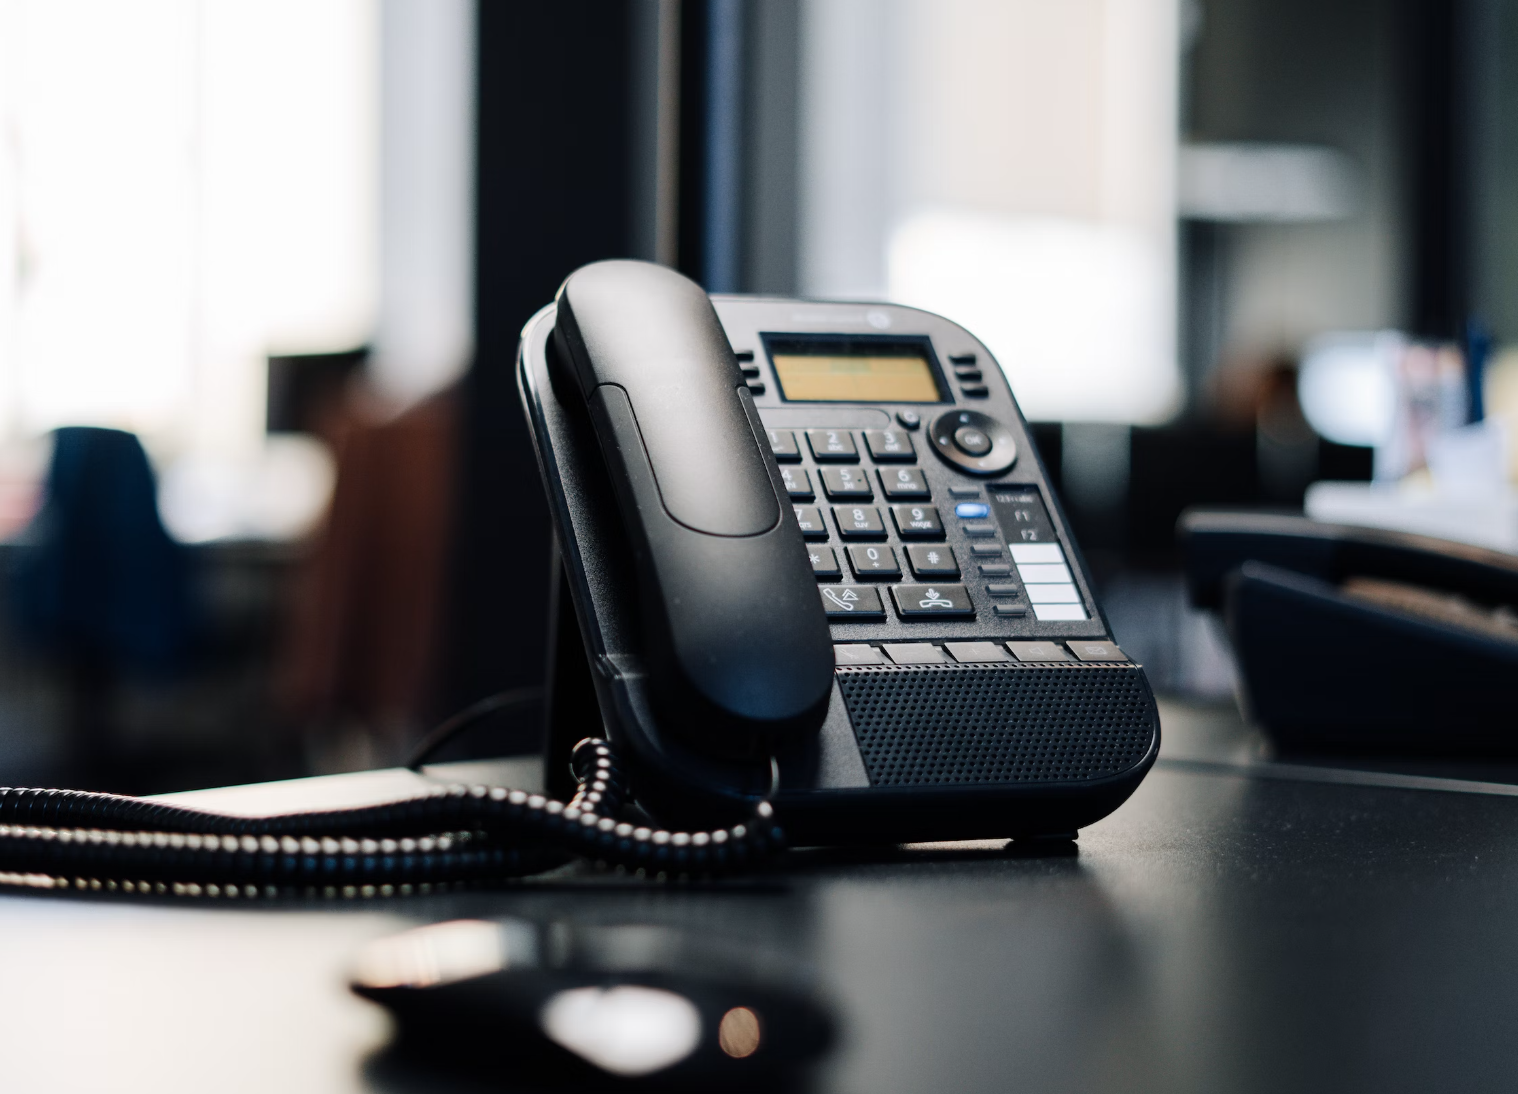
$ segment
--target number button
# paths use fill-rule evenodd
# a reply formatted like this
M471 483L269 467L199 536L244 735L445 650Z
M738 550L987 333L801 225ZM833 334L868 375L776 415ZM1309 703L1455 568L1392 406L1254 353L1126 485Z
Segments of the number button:
M819 462L835 462L858 463L858 453L851 433L846 430L834 430L814 429L806 431L808 442L814 456Z
M915 468L901 467L887 470L883 469L878 472L883 492L888 499L929 499L930 492L922 473Z
M841 576L841 570L834 550L830 547L814 544L807 547L814 575L819 580L838 580Z
M865 430L863 436L870 455L876 462L915 462L916 454L909 434L902 430Z
M780 468L783 481L789 496L793 500L811 500L815 497L809 473L806 469L786 466Z
M767 433L772 453L779 463L794 463L800 461L801 455L794 432L782 430L768 430Z
M833 508L834 519L841 537L845 539L885 538L886 530L878 508L865 506L838 506Z
M894 505L891 509L893 520L900 536L904 539L935 539L943 537L944 531L936 507L929 506Z
M919 578L959 577L960 568L951 548L943 545L910 545L904 548L912 571Z
M820 509L816 507L793 506L795 517L804 537L809 540L826 540L829 535Z
M869 500L873 495L867 474L861 469L845 467L819 469L819 474L824 488L829 498L834 500L855 498Z
M847 552L851 566L856 576L861 579L889 579L901 577L901 573L893 548L885 545L871 546L854 545L847 548Z

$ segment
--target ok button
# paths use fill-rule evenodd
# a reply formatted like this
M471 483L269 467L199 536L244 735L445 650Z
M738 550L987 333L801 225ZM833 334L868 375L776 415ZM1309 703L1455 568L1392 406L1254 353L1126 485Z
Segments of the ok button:
M982 431L972 426L963 426L956 430L953 436L956 446L969 455L978 457L983 456L990 452L993 446L990 437Z

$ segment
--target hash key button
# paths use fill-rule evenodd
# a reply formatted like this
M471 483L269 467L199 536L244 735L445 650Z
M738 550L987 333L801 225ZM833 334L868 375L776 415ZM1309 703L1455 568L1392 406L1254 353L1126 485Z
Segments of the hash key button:
M951 548L943 545L930 545L915 544L904 547L913 573L920 578L932 578L943 577L956 578L960 576L960 569Z
M871 506L835 506L832 511L841 537L846 539L883 538L887 533L879 510Z
M915 462L916 454L909 434L901 430L872 430L863 431L865 442L872 459L878 462Z
M867 475L862 469L847 467L831 467L819 469L819 474L828 497L835 500L856 498L868 500L873 496Z
M974 610L966 588L958 584L914 584L893 586L891 590L898 616L908 620L933 618L974 616Z
M806 431L808 442L815 458L820 462L839 462L854 463L858 462L858 454L851 433L847 430L814 429Z
M856 585L819 586L820 597L826 614L829 618L841 620L849 619L876 620L883 618L884 612L878 589L868 586Z

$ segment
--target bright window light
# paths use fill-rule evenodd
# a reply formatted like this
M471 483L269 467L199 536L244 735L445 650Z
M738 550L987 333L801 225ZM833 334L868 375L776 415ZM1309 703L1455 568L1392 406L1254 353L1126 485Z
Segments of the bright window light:
M1023 410L1031 418L1123 422L1158 422L1178 409L1181 388L1175 348L1175 162L1177 147L1178 0L914 0L808 0L804 10L801 281L809 296L857 298L875 293L941 313L981 337L1005 368Z
M361 345L372 335L377 287L377 14L374 0L0 0L0 285L0 433L27 436L64 424L105 424L139 431L159 455L196 450L238 456L258 448L264 428L264 357L271 352L317 352Z

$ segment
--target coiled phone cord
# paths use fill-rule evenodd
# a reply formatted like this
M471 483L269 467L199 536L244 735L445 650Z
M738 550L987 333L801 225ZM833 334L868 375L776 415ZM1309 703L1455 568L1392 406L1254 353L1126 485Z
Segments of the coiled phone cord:
M769 802L761 800L748 822L706 832L677 832L618 821L616 814L628 797L625 776L610 744L588 737L574 748L570 763L579 789L567 805L538 794L481 785L442 787L427 795L374 806L253 818L235 817L117 795L76 791L0 788L0 886L237 898L295 895L362 897L401 895L536 873L576 857L631 871L659 875L719 873L754 866L785 846Z

